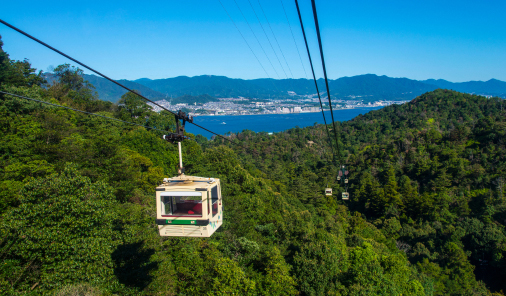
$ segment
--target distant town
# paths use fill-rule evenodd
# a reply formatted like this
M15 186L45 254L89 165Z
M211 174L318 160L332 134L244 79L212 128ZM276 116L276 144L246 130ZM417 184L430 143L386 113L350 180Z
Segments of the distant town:
M239 97L235 98L218 98L216 102L198 103L184 103L172 104L167 100L159 100L156 103L172 111L182 110L188 113L192 116L199 116L204 115L209 116L232 115L278 114L301 113L320 112L321 109L318 98L309 96L300 97L287 100L264 100L260 99ZM334 110L374 107L382 107L394 104L403 104L410 101L378 101L366 103L359 99L360 97L353 96L353 100L332 100L332 106ZM163 109L153 104L149 103L149 104L157 113ZM325 100L322 98L323 110L329 110L329 105L324 103Z

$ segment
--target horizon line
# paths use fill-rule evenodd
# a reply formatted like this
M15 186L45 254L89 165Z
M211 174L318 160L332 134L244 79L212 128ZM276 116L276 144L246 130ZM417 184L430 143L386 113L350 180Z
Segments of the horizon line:
M276 81L291 80L312 80L314 79L302 78L286 78L282 79L268 78L256 78L250 79L227 77L229 76L219 75L202 74L193 76L181 75L172 77L160 78L153 79L151 78L143 77L135 79L123 79L125 78L117 79L113 79L118 81L123 80L134 82L140 80L145 79L153 81L159 80L172 79L182 77L189 78L193 78L205 76L214 77L222 77L230 79L245 80L245 81L260 80L272 80ZM455 82L441 78L430 78L423 80L419 80L406 77L393 77L385 75L381 75L370 73L365 74L361 74L352 76L344 76L334 79L328 79L331 80L337 80L345 78L350 78L362 76L368 76L370 75L380 77L384 77L396 79L406 79L420 82L425 83L430 80L440 81L441 80L452 83L484 82L483 83L487 82L492 81L506 82L495 78L491 78L487 80L472 80L457 82ZM89 75L98 77L102 78L100 76L93 74L89 74L85 73L85 75ZM316 80L322 80L325 78L321 77ZM52 74L49 72L42 72L45 73Z

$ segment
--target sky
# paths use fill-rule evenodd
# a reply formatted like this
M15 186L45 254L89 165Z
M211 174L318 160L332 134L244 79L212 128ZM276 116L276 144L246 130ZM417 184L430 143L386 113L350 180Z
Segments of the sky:
M311 78L311 72L294 0L231 0L101 1L8 1L2 4L0 18L112 78L132 80L142 78L158 79L180 76L216 75L242 79L271 78ZM349 1L316 0L317 9L328 79L367 74L373 74L422 80L429 79L443 79L455 82L496 79L506 81L506 1L429 0L421 1L392 0L374 1L359 0ZM4 43L4 49L12 59L21 60L27 58L35 68L45 71L64 63L73 63L0 23L0 34ZM323 75L310 0L299 0L303 20L317 78Z

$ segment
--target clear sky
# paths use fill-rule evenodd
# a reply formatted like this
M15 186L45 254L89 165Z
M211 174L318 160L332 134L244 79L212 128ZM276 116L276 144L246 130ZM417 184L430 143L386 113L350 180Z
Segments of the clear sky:
M96 1L5 1L0 12L0 18L115 79L164 78L179 76L216 75L247 79L268 77L275 78L310 78L310 69L294 1L282 0L303 62L300 59L280 0L236 0ZM506 1L429 0L419 1L394 0L372 1L359 0L351 1L316 0L328 75L331 79L368 73L421 80L430 78L443 79L455 82L496 79L506 81ZM4 42L4 48L13 59L29 59L35 68L44 70L68 61L0 23L0 33ZM323 77L311 9L310 0L299 0L318 78ZM241 32L241 35L221 5L221 1ZM268 40L253 11L252 4L268 36ZM254 33L250 29L237 6L239 6ZM240 35L246 39L254 54Z

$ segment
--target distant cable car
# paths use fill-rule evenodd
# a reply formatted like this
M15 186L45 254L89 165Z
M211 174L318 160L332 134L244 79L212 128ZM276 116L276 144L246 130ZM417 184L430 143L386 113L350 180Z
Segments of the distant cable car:
M342 200L349 200L348 186L349 181L348 178L349 171L347 169L345 165L340 165L338 173L338 180L341 180L341 176L345 176L343 177L344 181L344 192L342 192Z
M328 196L332 196L332 188L326 188L325 191L325 195Z
M160 236L199 237L209 237L223 224L223 209L220 183L220 179L198 177L194 176L186 176L182 161L181 141L188 138L184 134L185 121L192 122L192 119L180 110L176 116L176 127L177 133L162 136L164 139L172 143L178 142L179 160L178 176L173 178L165 178L162 184L156 188L156 223L158 226ZM179 120L182 120L182 126L179 125Z

